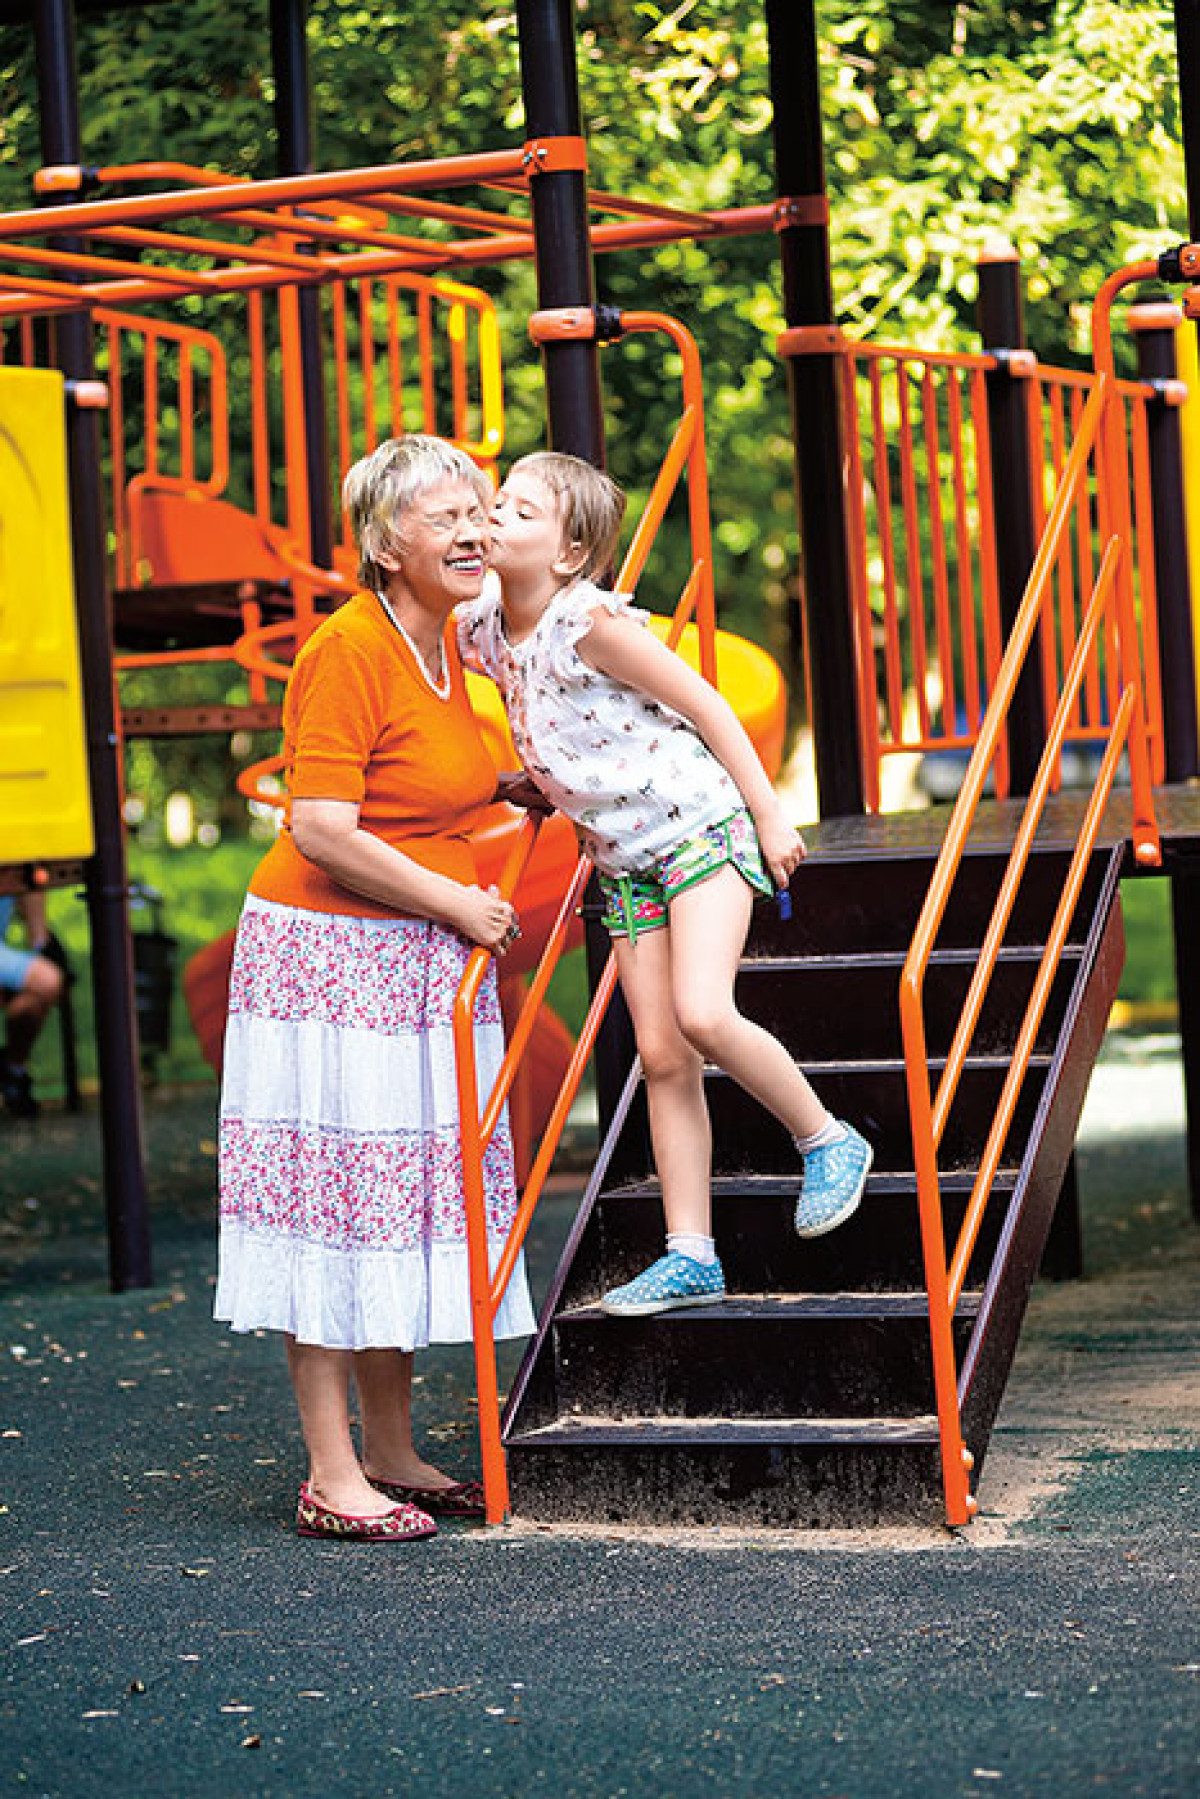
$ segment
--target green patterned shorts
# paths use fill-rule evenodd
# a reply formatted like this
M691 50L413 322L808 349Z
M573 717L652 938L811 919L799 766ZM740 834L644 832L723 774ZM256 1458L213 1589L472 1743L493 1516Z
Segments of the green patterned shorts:
M756 893L771 898L775 890L763 862L755 828L747 811L742 809L675 847L652 869L618 877L601 874L599 880L604 903L603 922L612 937L628 937L632 944L639 933L666 927L670 900L711 876L728 863L732 865Z

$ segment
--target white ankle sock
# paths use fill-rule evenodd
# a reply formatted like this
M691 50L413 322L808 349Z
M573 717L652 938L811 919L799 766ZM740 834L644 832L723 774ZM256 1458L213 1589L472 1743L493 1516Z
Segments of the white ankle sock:
M793 1139L795 1145L802 1155L819 1148L828 1147L844 1140L847 1135L846 1127L837 1119L829 1115L826 1122L819 1131L807 1137L797 1137Z
M712 1237L694 1233L672 1232L667 1234L666 1243L668 1253L675 1253L683 1255L703 1265L711 1265L716 1261L715 1242Z

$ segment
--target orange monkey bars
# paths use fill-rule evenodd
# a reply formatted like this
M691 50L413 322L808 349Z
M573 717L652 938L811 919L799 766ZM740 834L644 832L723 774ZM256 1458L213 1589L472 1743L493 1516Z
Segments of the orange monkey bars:
M329 274L414 273L530 257L532 225L518 213L427 199L423 190L448 190L473 185L509 193L522 190L541 173L564 167L584 168L582 140L546 138L518 149L354 170L254 181L175 163L147 163L88 170L73 166L41 170L36 186L43 194L81 192L101 181L185 180L186 188L65 203L0 216L0 320L33 310L48 314L97 304L124 305L178 293L254 291L287 284L320 284ZM639 247L680 238L752 233L772 229L778 208L762 205L698 213L601 194L590 196L596 212L623 215L596 223L592 235L596 249ZM92 238L106 248L119 243L247 266L200 269L99 255L86 246ZM422 238L376 229L360 215L361 206L466 232L467 236ZM255 245L160 229L188 218L280 237L258 257ZM22 276L4 262L106 277L77 283ZM341 254L297 255L286 244L359 246ZM84 241L64 248L44 248L44 239L66 236Z
M385 435L416 428L451 436L485 467L494 466L504 439L497 317L488 296L453 279L453 268L532 255L532 223L514 205L540 173L586 166L582 139L545 138L510 151L258 182L176 162L43 169L35 186L56 205L0 216L0 328L10 326L9 359L38 361L33 322L87 307L99 324L113 404L108 427L116 590L234 583L243 633L254 634L284 603L312 626L316 593L343 588L354 554L345 534L335 548L336 575L319 584L312 570L297 299L303 285L325 289L328 394L336 477ZM765 230L776 222L777 207L761 206L705 214L595 193L595 247L627 247L679 238ZM249 413L233 427L250 438L254 529L231 508L205 513L189 502L227 500L230 465L229 365L236 355L241 376L248 351ZM197 301L221 295L245 295L245 339L198 328L189 316ZM121 670L235 659L227 646L181 647L122 656ZM689 401L675 447L685 462L703 456L701 415ZM712 614L711 549L692 571L697 615ZM493 192L496 207L436 197L468 185ZM676 338L688 369L684 387L700 385L695 343ZM96 198L96 187L136 185L149 190ZM647 314L629 329L682 329ZM691 481L688 504L707 509L707 490ZM255 673L251 699L262 700L261 670ZM277 465L286 471L282 490L272 477Z
M1132 532L1122 388L1113 371L1109 311L1118 290L1158 274L1158 263L1140 263L1119 271L1100 288L1093 313L1096 368L1058 484L1017 620L994 679L990 699L901 976L900 1007L929 1309L933 1364L947 1519L953 1525L966 1523L976 1508L968 1487L972 1456L962 1437L959 1388L952 1328L972 1252L1002 1155L1047 1000L1123 751L1128 751L1132 785L1134 854L1143 865L1158 865L1161 855L1153 802L1150 740L1144 710L1134 599ZM946 1261L937 1154L1063 746L1102 638L1109 644L1111 715L1102 727L1103 753L955 1248ZM980 954L936 1091L931 1084L923 1010L924 980L989 772L1000 753L1008 711L1080 508L1088 503L1093 455L1098 524L1102 547L1075 632L1069 664L1056 680L1045 746L1023 813Z
M527 993L494 1084L481 1107L474 1043L474 1008L490 955L480 948L470 957L455 1001L454 1031L482 1465L488 1523L500 1523L508 1509L508 1484L501 1434L494 1334L495 1317L533 1217L616 982L615 960L610 956L594 995L526 1184L514 1222L492 1269L487 1230L483 1161L516 1076L518 1066L593 867L586 856L579 861ZM690 619L695 615L701 673L717 685L711 532L700 363L696 343L685 327L665 314L633 311L600 321L590 309L570 308L534 314L530 329L535 341L596 335L599 323L608 338L631 332L662 331L681 354L682 414L616 580L617 592L633 593L679 481L686 471L693 561L667 635L668 647L676 648ZM529 819L512 851L500 881L500 893L511 899L536 840L538 822Z

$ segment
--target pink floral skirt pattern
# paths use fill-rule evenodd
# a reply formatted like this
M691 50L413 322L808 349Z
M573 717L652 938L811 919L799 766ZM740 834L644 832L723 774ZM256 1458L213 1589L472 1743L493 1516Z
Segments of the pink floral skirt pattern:
M274 1328L327 1348L416 1348L431 1342L469 1340L471 1328L452 1019L454 998L471 946L443 926L417 919L374 920L300 910L248 897L239 927L231 981L220 1125L220 1244L215 1316L239 1331ZM502 1118L485 1157L485 1198L493 1261L502 1246L517 1207L507 1118ZM477 1004L476 1053L481 1088L489 1088L504 1052L495 973L490 969ZM497 1336L527 1335L534 1324L522 1260L512 1276L496 1320Z

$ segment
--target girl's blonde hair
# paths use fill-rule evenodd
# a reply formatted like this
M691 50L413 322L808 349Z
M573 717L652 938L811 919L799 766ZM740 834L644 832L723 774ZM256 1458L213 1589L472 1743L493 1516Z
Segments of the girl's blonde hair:
M486 509L491 503L492 489L488 479L467 454L439 437L414 433L385 441L349 469L342 486L342 504L347 513L360 559L357 578L375 593L385 591L387 573L376 560L381 551L393 551L400 544L396 521L422 494L445 479L459 479L473 489Z
M577 544L584 553L584 560L577 572L579 579L592 579L605 573L613 564L626 503L624 491L605 473L579 457L562 452L547 451L531 453L515 462L508 471L509 476L520 471L538 480L553 495L562 525L564 549Z

